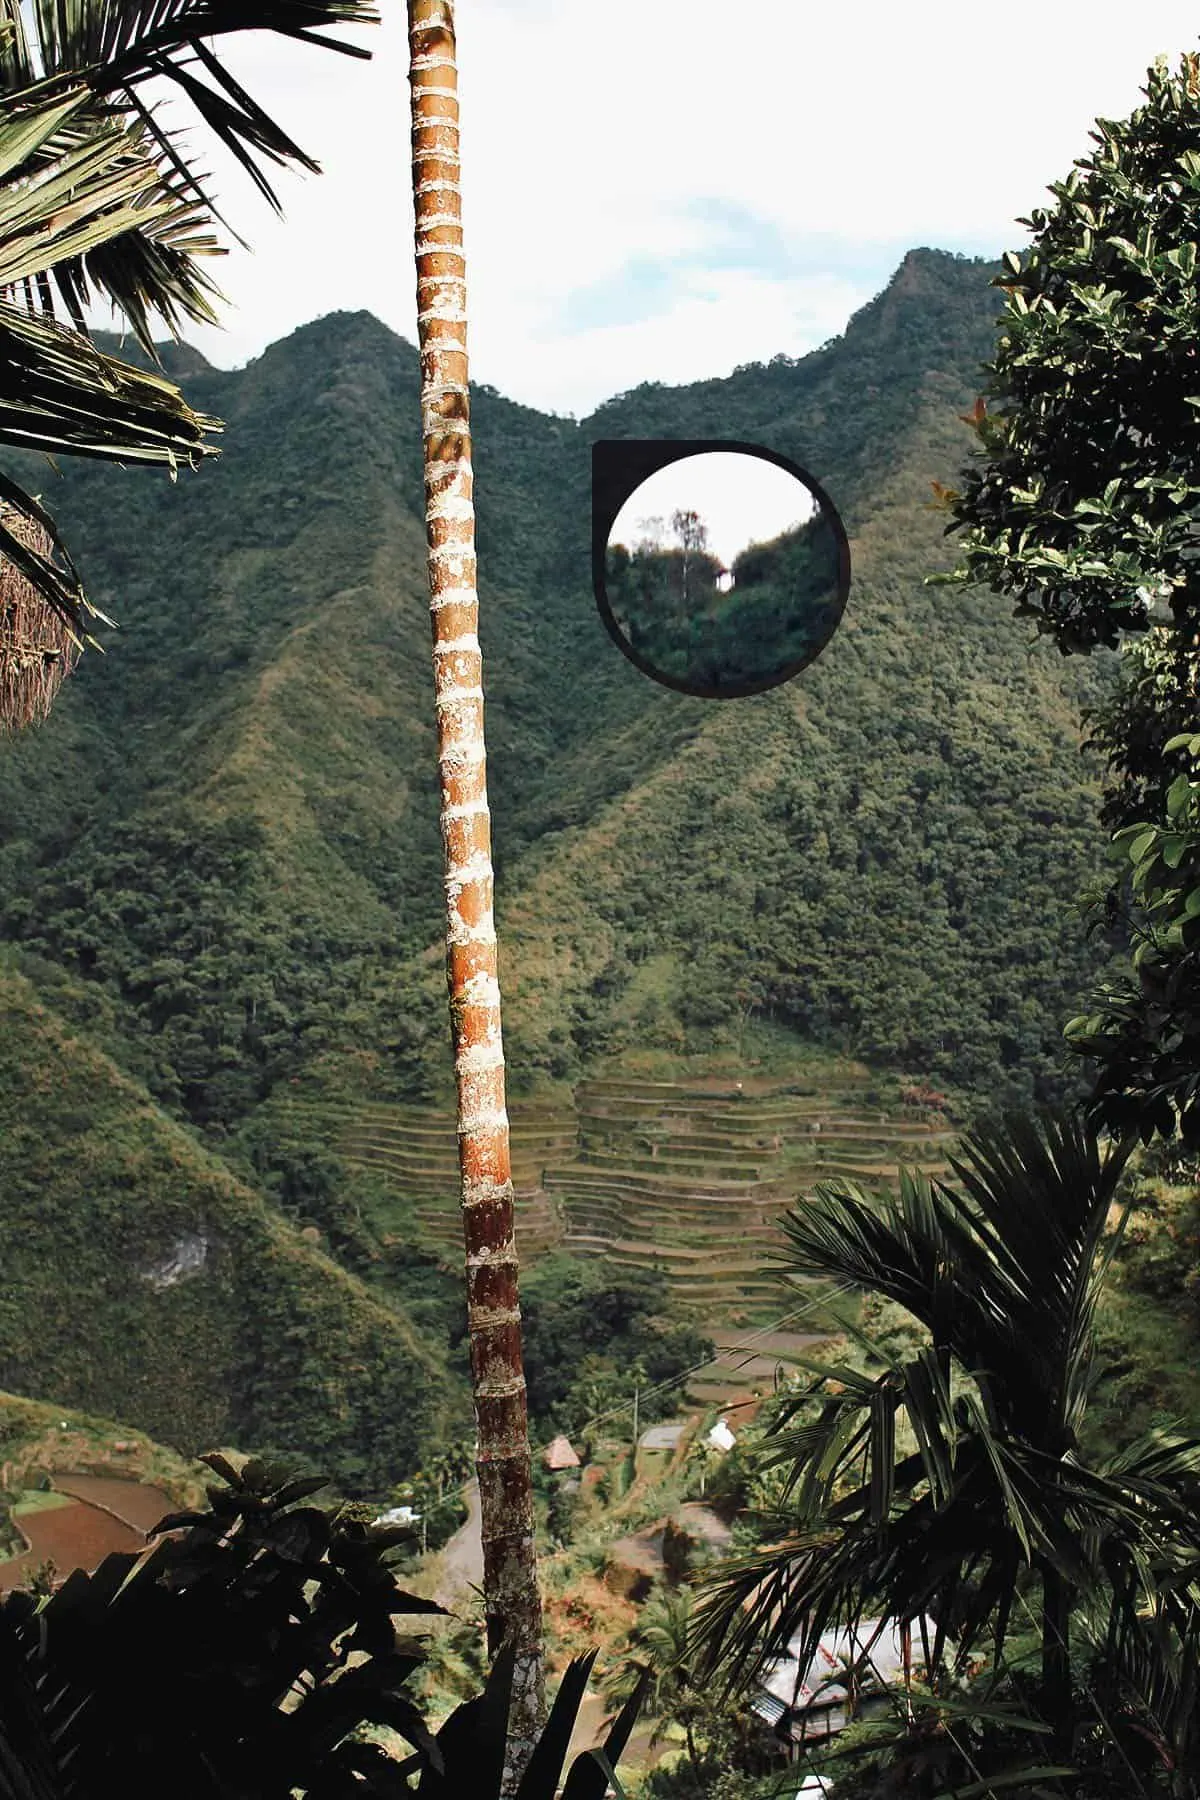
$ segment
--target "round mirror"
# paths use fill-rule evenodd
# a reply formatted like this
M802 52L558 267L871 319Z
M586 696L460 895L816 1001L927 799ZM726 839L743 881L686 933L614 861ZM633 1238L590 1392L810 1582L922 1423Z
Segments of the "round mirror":
M661 442L662 464L638 483L620 505L605 540L601 605L606 625L639 669L674 688L704 697L731 698L762 691L791 678L812 662L832 637L842 616L849 584L849 556L844 527L819 485L793 464L756 448L710 449L679 454L678 446Z

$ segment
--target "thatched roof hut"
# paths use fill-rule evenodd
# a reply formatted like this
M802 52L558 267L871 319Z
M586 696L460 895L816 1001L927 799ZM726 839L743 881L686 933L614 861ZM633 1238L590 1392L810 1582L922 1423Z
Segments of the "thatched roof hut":
M0 730L17 730L45 719L63 680L77 662L80 644L66 623L11 560L0 556ZM5 527L26 546L48 559L54 546L43 525L14 508L4 507L0 511Z
M580 1459L566 1436L559 1434L544 1451L544 1464L552 1473L580 1467Z

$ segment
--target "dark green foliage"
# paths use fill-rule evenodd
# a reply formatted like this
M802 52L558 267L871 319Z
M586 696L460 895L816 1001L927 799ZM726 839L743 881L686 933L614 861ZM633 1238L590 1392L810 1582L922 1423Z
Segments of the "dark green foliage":
M398 1640L393 1616L441 1613L437 1604L399 1590L385 1557L409 1533L360 1522L353 1508L324 1509L304 1502L325 1485L322 1477L290 1478L282 1468L253 1461L239 1469L215 1452L204 1457L227 1485L208 1489L209 1511L168 1515L150 1556L112 1555L90 1577L79 1570L44 1602L19 1591L0 1601L0 1794L7 1800L85 1800L104 1792L178 1794L182 1800L264 1800L420 1793L427 1800L499 1800L512 1669L510 1652L498 1656L481 1696L459 1708L433 1738L410 1691L423 1659L419 1642ZM561 1680L547 1723L517 1792L517 1800L554 1800L594 1654L572 1663ZM609 1774L625 1748L641 1703L642 1682L610 1730L603 1752L585 1752L571 1764L561 1800L605 1800ZM382 1729L415 1747L409 1761L389 1754L372 1735Z
M1131 978L1101 990L1096 1013L1070 1021L1066 1034L1074 1048L1099 1060L1102 1069L1093 1100L1100 1117L1117 1129L1138 1127L1147 1141L1156 1133L1169 1137L1177 1128L1186 1148L1200 1147L1200 733L1167 742L1165 750L1186 750L1193 768L1175 777L1165 795L1165 826L1144 822L1124 827L1115 837L1133 864L1130 883L1138 920Z
M22 947L106 987L120 1002L127 1034L144 1047L149 1085L163 1102L201 1124L230 1124L327 1046L336 1015L327 998L327 962L354 956L354 969L341 968L348 984L362 970L362 946L353 939L340 943L297 920L290 931L270 921L266 835L253 817L196 821L136 833L122 823L92 841L87 856L69 856L57 865L35 908L19 900L7 910L9 929Z
M1151 633L1149 647L1129 655L1130 672L1114 702L1098 711L1097 738L1111 759L1108 817L1123 824L1150 815L1149 833L1165 829L1161 808L1182 779L1179 734L1196 730L1200 632L1197 426L1200 317L1196 292L1196 199L1200 189L1200 58L1188 54L1173 77L1162 57L1148 75L1144 104L1125 121L1099 120L1095 150L1053 188L1057 206L1033 213L1030 249L1005 256L1003 335L971 418L983 444L982 460L940 497L964 540L955 582L982 581L1011 598L1064 653L1118 644L1125 633ZM1200 1111L1193 1115L1200 1041L1190 884L1155 889L1135 857L1132 971L1097 995L1094 1014L1073 1024L1072 1045L1101 1064L1095 1098L1104 1118L1167 1134L1180 1127L1193 1142L1200 1133ZM1110 917L1121 907L1120 883L1106 899ZM1166 820L1164 842L1178 838L1178 818Z
M0 1715L0 1791L15 1800L161 1791L186 1797L315 1795L396 1794L405 1791L394 1762L361 1737L363 1726L386 1726L432 1757L434 1744L405 1688L420 1657L397 1648L391 1614L440 1612L431 1602L398 1592L383 1555L403 1534L358 1524L350 1514L303 1503L325 1483L320 1476L290 1481L276 1468L253 1461L240 1470L214 1453L205 1458L227 1484L209 1489L210 1511L171 1515L159 1527L183 1533L162 1538L150 1556L112 1555L90 1576L77 1570L43 1605L16 1591L0 1603L0 1651L5 1665Z
M914 251L885 292L824 350L677 390L639 389L580 424L548 419L481 389L475 399L482 610L507 1041L515 1084L568 1075L633 1041L705 1048L738 1030L734 987L799 1034L1011 1101L1064 1088L1057 1034L1082 985L1088 960L1070 901L1097 869L1092 776L1078 754L1078 704L1104 682L1033 657L1000 605L937 606L920 586L940 555L936 520L921 510L930 473L952 469L966 436L957 422L992 338L985 266ZM81 969L107 1009L103 1040L171 1105L206 1123L235 1126L292 1074L385 1099L448 1091L450 1067L438 944L440 893L414 350L362 313L315 322L234 375L195 365L183 376L192 399L228 419L220 460L175 486L102 468L68 470L54 503L98 603L122 622L103 658L87 657L41 733L0 751L0 929L48 962ZM589 598L587 454L592 436L662 432L760 440L817 472L855 537L855 585L839 635L793 687L720 709L655 688L618 656ZM157 961L188 963L188 1007L155 1027ZM146 891L141 912L108 904L111 887ZM546 908L556 912L563 953L546 953ZM207 945L181 913L196 903L210 922Z
M338 1267L188 1131L152 1106L145 1092L34 1002L27 984L0 969L0 1003L6 1023L0 1046L0 1255L7 1277L0 1299L0 1386L124 1420L189 1454L216 1440L264 1450L284 1446L325 1463L347 1491L384 1494L465 1418L466 1384L448 1369L442 1344L418 1332L395 1300Z
M1177 1764L1195 1740L1200 1619L1194 1586L1200 1441L1155 1434L1085 1454L1080 1432L1095 1379L1096 1307L1118 1235L1105 1231L1130 1144L1100 1148L1095 1131L1069 1116L976 1132L952 1165L953 1185L905 1175L899 1196L871 1201L847 1183L826 1184L786 1221L789 1272L854 1285L904 1308L922 1328L920 1345L897 1350L846 1322L871 1367L809 1365L817 1381L779 1409L763 1445L762 1460L784 1475L762 1528L765 1542L713 1576L696 1637L710 1664L729 1656L728 1682L740 1687L771 1652L800 1633L800 1662L810 1661L822 1632L869 1618L936 1622L921 1647L931 1682L981 1656L997 1678L1025 1610L1039 1637L1040 1676L1027 1690L1058 1760L1071 1757L1077 1725L1071 1644L1086 1631L1129 1707L1153 1714L1156 1745Z
M980 401L976 422L987 460L964 475L961 494L947 496L954 530L964 530L962 579L986 580L1053 637L1063 651L1116 644L1123 629L1145 629L1157 600L1167 601L1179 625L1196 616L1194 566L1200 551L1194 512L1200 472L1196 459L1196 196L1200 191L1200 61L1188 54L1172 78L1163 57L1149 73L1144 104L1125 121L1099 121L1095 151L1052 188L1058 206L1032 214L1033 245L1022 255L1009 253L997 282L1008 294L999 346L986 383L997 417Z
M712 1354L712 1343L691 1325L673 1320L667 1278L654 1271L614 1271L604 1264L555 1255L543 1260L522 1277L523 1351L531 1417L545 1429L572 1431L593 1413L632 1398L634 1386L647 1389L670 1381ZM649 1420L674 1407L678 1396L673 1392L664 1397L647 1395L643 1417Z
M1162 813L1169 784L1191 766L1186 746L1178 740L1195 726L1200 681L1200 656L1186 634L1167 627L1157 627L1125 642L1120 661L1120 677L1108 695L1085 714L1092 745L1104 754L1107 764L1102 822L1116 829Z
M646 1681L639 1682L610 1729L602 1749L582 1752L572 1763L563 1784L563 1772L572 1733L596 1656L595 1651L571 1662L562 1677L545 1726L514 1796L519 1800L606 1800L613 1771L627 1744L641 1706ZM427 1760L416 1791L425 1800L493 1800L500 1792L513 1664L511 1652L504 1650L495 1659L483 1693L455 1710L435 1739L441 1767Z

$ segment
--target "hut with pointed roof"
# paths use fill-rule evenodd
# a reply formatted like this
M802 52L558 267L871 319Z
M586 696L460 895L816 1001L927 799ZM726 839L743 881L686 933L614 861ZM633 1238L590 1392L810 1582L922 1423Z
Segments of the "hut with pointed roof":
M560 1434L554 1438L545 1451L543 1458L546 1468L555 1474L580 1467L580 1459L565 1435Z

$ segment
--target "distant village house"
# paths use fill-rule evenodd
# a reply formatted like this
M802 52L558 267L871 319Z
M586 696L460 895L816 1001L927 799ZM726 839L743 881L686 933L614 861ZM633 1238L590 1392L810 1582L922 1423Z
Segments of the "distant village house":
M802 1669L799 1659L802 1639L799 1634L789 1643L788 1654L765 1665L751 1700L752 1709L788 1747L789 1755L797 1754L801 1745L828 1737L843 1729L850 1719L885 1715L893 1705L889 1690L903 1680L906 1667L912 1672L923 1668L919 1622L902 1633L898 1625L864 1620L855 1631L831 1631L820 1638L816 1654ZM936 1629L931 1619L924 1622L931 1640Z

